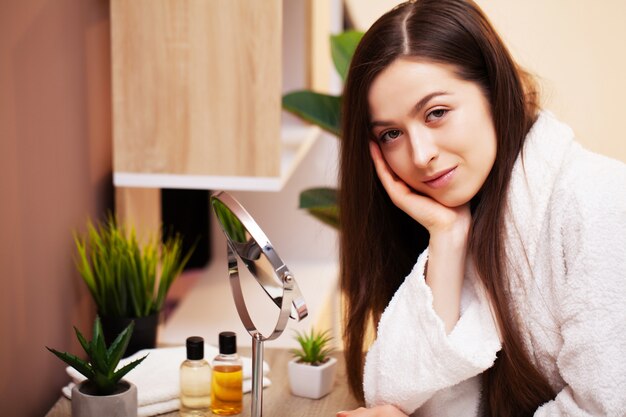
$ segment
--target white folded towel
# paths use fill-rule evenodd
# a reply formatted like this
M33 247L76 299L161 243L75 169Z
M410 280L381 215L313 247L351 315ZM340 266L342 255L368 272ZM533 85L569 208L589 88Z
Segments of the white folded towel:
M138 397L138 417L146 417L174 411L180 408L179 397L179 371L181 363L186 359L186 346L150 349L142 350L120 361L119 368L132 361L140 358L148 354L147 358L129 373L123 378L137 385ZM66 372L73 380L62 389L63 394L70 399L72 387L86 379L83 375L71 367L67 367ZM243 367L243 391L248 393L251 389L252 363L251 358L242 357ZM220 352L216 347L205 344L205 357L209 361ZM263 374L266 375L269 371L268 363L263 362ZM266 387L271 384L270 380L264 376L262 385Z

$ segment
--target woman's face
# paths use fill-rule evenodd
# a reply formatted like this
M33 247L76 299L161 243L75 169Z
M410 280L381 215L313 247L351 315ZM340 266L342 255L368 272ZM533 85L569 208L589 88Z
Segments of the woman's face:
M461 79L455 74L453 66L404 58L398 58L375 78L368 95L372 131L388 164L395 174L416 191L429 196L447 207L457 207L470 201L482 187L495 161L496 149L496 135L488 100L478 85Z

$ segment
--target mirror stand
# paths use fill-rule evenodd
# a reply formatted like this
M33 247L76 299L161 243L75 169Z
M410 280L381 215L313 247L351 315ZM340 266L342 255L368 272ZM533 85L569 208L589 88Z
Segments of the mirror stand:
M251 417L262 417L263 389L263 373L264 341L276 339L282 334L290 317L298 321L306 317L308 313L305 303L293 276L279 256L265 235L247 212L235 199L225 192L218 192L211 197L211 204L227 239L228 266L230 286L238 313L244 326L252 338L252 374ZM237 260L242 261L269 297L280 310L275 327L270 336L265 337L258 331L249 314L242 291Z
M252 337L252 381L251 404L251 417L258 417L262 416L263 392L263 371L264 349L263 341L259 332Z

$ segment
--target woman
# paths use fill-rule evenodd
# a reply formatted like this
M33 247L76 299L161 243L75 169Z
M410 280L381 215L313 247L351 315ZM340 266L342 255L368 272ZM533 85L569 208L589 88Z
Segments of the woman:
M626 169L624 164L583 150L573 139L573 132L549 113L538 109L533 81L517 66L479 7L470 0L419 0L404 3L379 19L364 36L353 57L344 93L344 123L341 155L342 289L346 297L345 353L351 390L371 408L339 412L337 416L479 416L557 416L626 415L626 216ZM363 335L373 326L377 330L375 342L369 347Z

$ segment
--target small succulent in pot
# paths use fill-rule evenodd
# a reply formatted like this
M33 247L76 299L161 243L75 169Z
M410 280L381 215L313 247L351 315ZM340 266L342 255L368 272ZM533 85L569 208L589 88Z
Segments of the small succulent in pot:
M116 371L119 362L127 348L134 326L133 321L117 336L111 345L107 348L105 343L100 318L96 317L93 328L93 337L91 341L87 341L78 329L74 327L79 342L87 354L88 360L84 360L66 352L60 352L54 349L45 347L51 352L86 377L89 382L90 388L94 395L105 396L118 392L122 378L144 360L147 355L128 364Z
M335 379L338 360L330 355L334 349L330 344L333 339L328 330L324 331L316 331L312 328L309 333L305 333L296 332L296 340L300 343L300 348L290 350L294 357L288 364L288 374L290 386L292 394L297 396L314 399L318 399L328 394L332 389Z
M295 339L297 340L300 345L300 349L292 349L291 352L295 358L297 358L299 363L305 363L314 366L318 366L323 364L328 361L330 355L335 349L329 344L333 339L328 330L322 331L316 331L312 328L309 333L296 331Z

